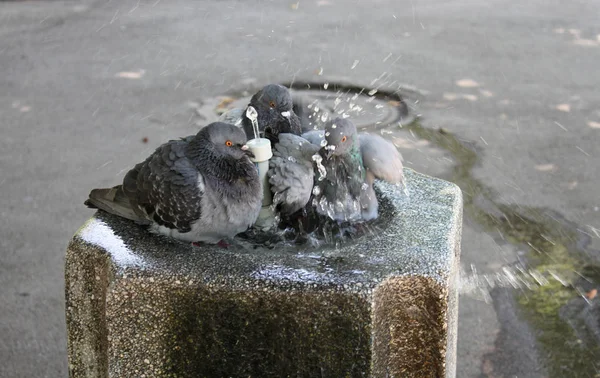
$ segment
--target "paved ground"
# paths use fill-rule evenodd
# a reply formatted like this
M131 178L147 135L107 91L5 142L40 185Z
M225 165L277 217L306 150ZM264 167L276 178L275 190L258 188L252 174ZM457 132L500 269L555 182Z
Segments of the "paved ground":
M508 1L385 0L365 2L324 0L290 1L36 1L0 2L0 191L0 377L59 377L67 374L63 289L63 256L68 239L92 212L81 205L90 188L116 184L128 168L148 155L162 141L196 131L194 114L188 102L273 81L312 80L322 68L323 78L344 77L363 86L387 72L391 80L411 84L430 93L421 108L425 127L442 127L477 145L482 159L473 174L497 193L496 202L554 209L592 235L596 248L599 244L594 229L600 228L600 149L599 72L600 52L599 3L576 0L567 5L555 0ZM495 290L490 304L468 295L461 298L458 377L501 376L538 377L546 374L530 327L520 319L508 290ZM466 219L462 263L468 270L473 263L480 272L494 272L517 258L519 249L483 232L474 220ZM407 134L402 150L411 166L444 177L451 166L450 156Z

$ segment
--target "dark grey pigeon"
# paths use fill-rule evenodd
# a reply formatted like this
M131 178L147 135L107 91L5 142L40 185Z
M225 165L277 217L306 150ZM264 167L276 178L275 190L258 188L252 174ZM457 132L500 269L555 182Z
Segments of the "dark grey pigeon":
M400 185L404 183L402 157L393 144L379 136L365 133L358 134L356 128L352 122L346 119L337 118L327 123L325 131L312 131L300 137L281 134L280 141L275 147L274 157L270 162L269 179L274 196L274 204L279 205L283 214L289 214L298 210L310 203L318 213L339 222L368 220L375 219L378 215L378 204L373 187L374 179L380 179Z
M293 106L291 94L287 88L278 84L269 84L253 95L248 106L254 107L258 115L257 119L260 132L264 132L264 137L269 139L273 143L277 142L279 133L289 133L300 135L302 131L300 120L293 110ZM233 109L222 115L219 120L230 123L243 128L248 138L253 140L254 136L252 121L246 116L246 109Z
M251 154L246 145L247 138L242 130L233 125L216 122L201 129L197 135L170 141L158 147L154 153L127 173L121 185L112 188L92 190L85 204L148 226L150 231L186 241L215 243L244 231L256 221L262 204L262 191L257 169L250 159Z

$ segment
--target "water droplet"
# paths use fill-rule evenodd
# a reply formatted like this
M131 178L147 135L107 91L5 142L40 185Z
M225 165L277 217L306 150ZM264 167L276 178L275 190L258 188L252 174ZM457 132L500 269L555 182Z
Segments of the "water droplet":
M320 143L321 147L323 147L327 145L327 140L323 139Z
M321 116L321 120L322 122L326 122L328 119L328 113L323 113Z
M296 160L293 156L289 156L288 159L288 161L295 163L296 161Z
M377 89L373 89L367 93L369 94L367 95L372 96L377 93Z
M312 156L312 160L317 164L317 166L320 176L318 179L320 181L324 180L326 176L327 172L325 168L322 163L322 157L318 154L316 154ZM326 145L326 140L325 143Z
M336 124L332 124L331 127L332 129L336 129L337 127L337 125Z
M321 189L317 186L315 186L312 191L313 195L317 196L321 194Z
M351 69L357 68L355 67L359 64L359 60L355 60L353 63L352 67L351 65Z
M328 89L329 83L326 83L323 85L324 89Z

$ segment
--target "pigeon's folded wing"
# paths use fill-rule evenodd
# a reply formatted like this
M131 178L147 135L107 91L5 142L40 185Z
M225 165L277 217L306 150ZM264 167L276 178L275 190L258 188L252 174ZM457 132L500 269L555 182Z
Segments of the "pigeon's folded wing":
M374 177L395 184L401 184L404 180L402 158L401 154L392 143L377 135L362 133L359 136L360 147L364 166Z
M279 141L275 146L268 173L271 189L274 195L273 199L274 205L281 205L281 211L285 213L290 214L304 207L308 202L312 193L314 178L314 172L312 156L319 151L319 146L314 145L303 138L296 135L285 133L279 134Z
M302 136L303 138L307 140L312 144L319 146L322 146L325 142L325 131L323 130L313 130L311 131L305 132Z
M185 156L185 149L186 143L182 141L176 141L161 146L145 161L128 172L124 179L123 186L123 191L137 209L145 213L147 218L163 226L183 232L190 232L192 223L201 217L200 203L204 190L204 180L193 165Z

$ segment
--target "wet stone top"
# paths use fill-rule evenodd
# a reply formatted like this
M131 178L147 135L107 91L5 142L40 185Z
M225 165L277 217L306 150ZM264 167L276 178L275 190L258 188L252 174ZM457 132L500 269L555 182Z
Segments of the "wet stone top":
M446 283L454 258L456 239L459 235L462 210L462 196L459 188L454 184L418 173L406 167L405 172L408 196L395 186L380 182L376 184L380 197L380 218L376 227L351 241L318 247L289 245L283 245L270 249L255 246L246 241L238 240L226 249L218 246L206 245L199 247L162 236L153 235L130 221L99 211L82 226L75 236L74 242L96 247L109 255L115 274L140 277L157 275L184 283L201 281L208 286L226 286L230 288L276 287L285 290L304 289L349 291L367 295L382 280L391 275L416 275L430 277L442 284Z

